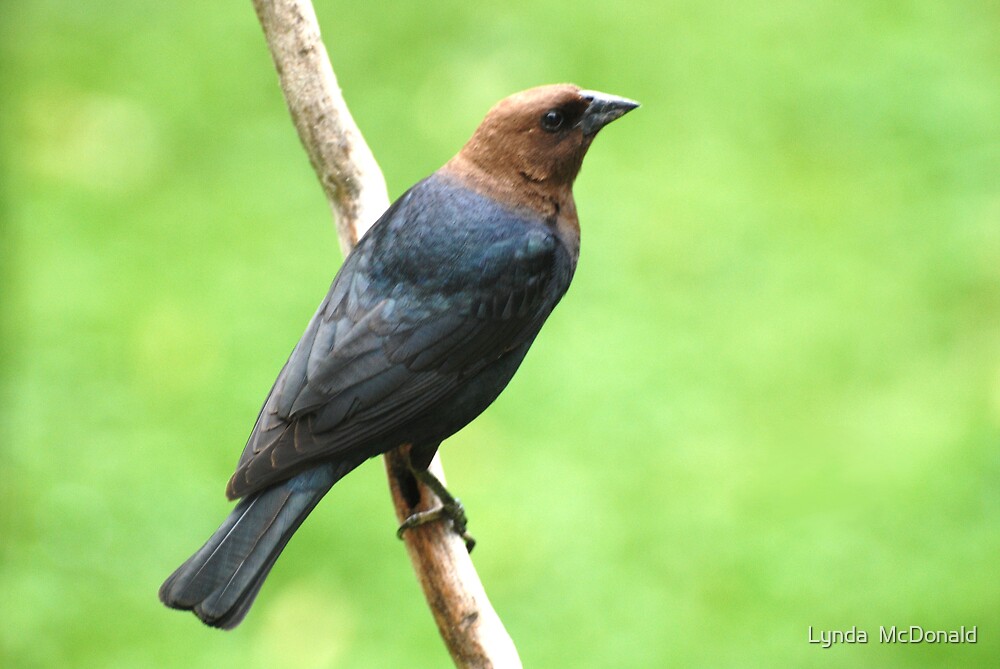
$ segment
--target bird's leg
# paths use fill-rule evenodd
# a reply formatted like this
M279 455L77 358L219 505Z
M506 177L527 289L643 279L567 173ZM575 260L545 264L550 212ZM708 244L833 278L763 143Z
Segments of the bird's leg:
M453 496L439 479L427 469L418 470L411 467L412 474L435 494L441 502L441 506L427 511L416 512L409 516L400 526L396 534L401 540L406 530L431 522L445 518L451 520L453 531L465 541L467 549L470 553L475 545L476 541L467 531L468 520L464 508L459 499Z

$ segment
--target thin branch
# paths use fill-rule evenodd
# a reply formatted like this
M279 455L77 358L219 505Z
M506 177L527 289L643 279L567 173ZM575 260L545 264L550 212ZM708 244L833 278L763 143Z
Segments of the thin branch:
M411 561L441 634L457 667L481 669L518 669L522 666L515 645L490 602L473 564L464 540L452 530L448 522L432 522L406 532L404 538ZM438 504L434 494L413 477L408 467L408 445L384 455L384 459L397 518L400 523L414 512L432 508ZM429 468L441 482L446 482L439 458L436 454ZM419 503L411 506L407 489L419 491Z
M296 129L333 211L342 251L346 254L389 205L387 191L382 172L346 105L322 40L314 8L309 0L252 0L263 29L279 78L279 82Z
M384 178L345 103L323 43L311 0L252 0L263 29L292 119L333 211L341 247L346 254L389 205ZM404 533L408 553L440 632L458 668L518 668L522 666L513 643L489 601L462 539L453 533L447 523L429 523ZM396 514L400 522L415 511L432 507L437 502L433 494L415 480L408 468L406 447L385 454L385 464ZM443 481L439 458L435 457L430 469Z

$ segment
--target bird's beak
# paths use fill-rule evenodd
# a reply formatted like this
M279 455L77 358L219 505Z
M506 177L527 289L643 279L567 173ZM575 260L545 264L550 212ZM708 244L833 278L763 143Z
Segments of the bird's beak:
M584 113L580 122L584 135L594 136L601 128L639 106L638 102L625 98L614 96L591 90L580 90L580 96L589 102L589 106Z

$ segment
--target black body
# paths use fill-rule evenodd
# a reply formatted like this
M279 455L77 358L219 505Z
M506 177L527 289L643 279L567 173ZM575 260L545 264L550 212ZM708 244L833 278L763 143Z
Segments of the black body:
M278 377L264 405L227 491L231 498L243 498L220 529L162 585L159 596L168 606L192 610L207 624L226 628L238 625L288 538L333 484L365 460L405 443L412 443L415 466L426 467L441 441L465 426L493 402L512 377L542 325L569 286L576 264L575 249L568 249L553 220L545 220L532 210L507 207L470 189L446 173L437 173L413 187L393 204L345 260L328 293Z

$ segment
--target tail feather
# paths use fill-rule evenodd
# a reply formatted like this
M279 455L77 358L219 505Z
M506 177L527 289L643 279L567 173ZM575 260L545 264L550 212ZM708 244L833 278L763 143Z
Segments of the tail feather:
M160 601L172 608L193 611L203 622L211 626L229 629L239 624L245 616L271 568L292 535L336 480L332 467L320 467L303 473L288 481L244 498L203 546L165 581L159 590Z

